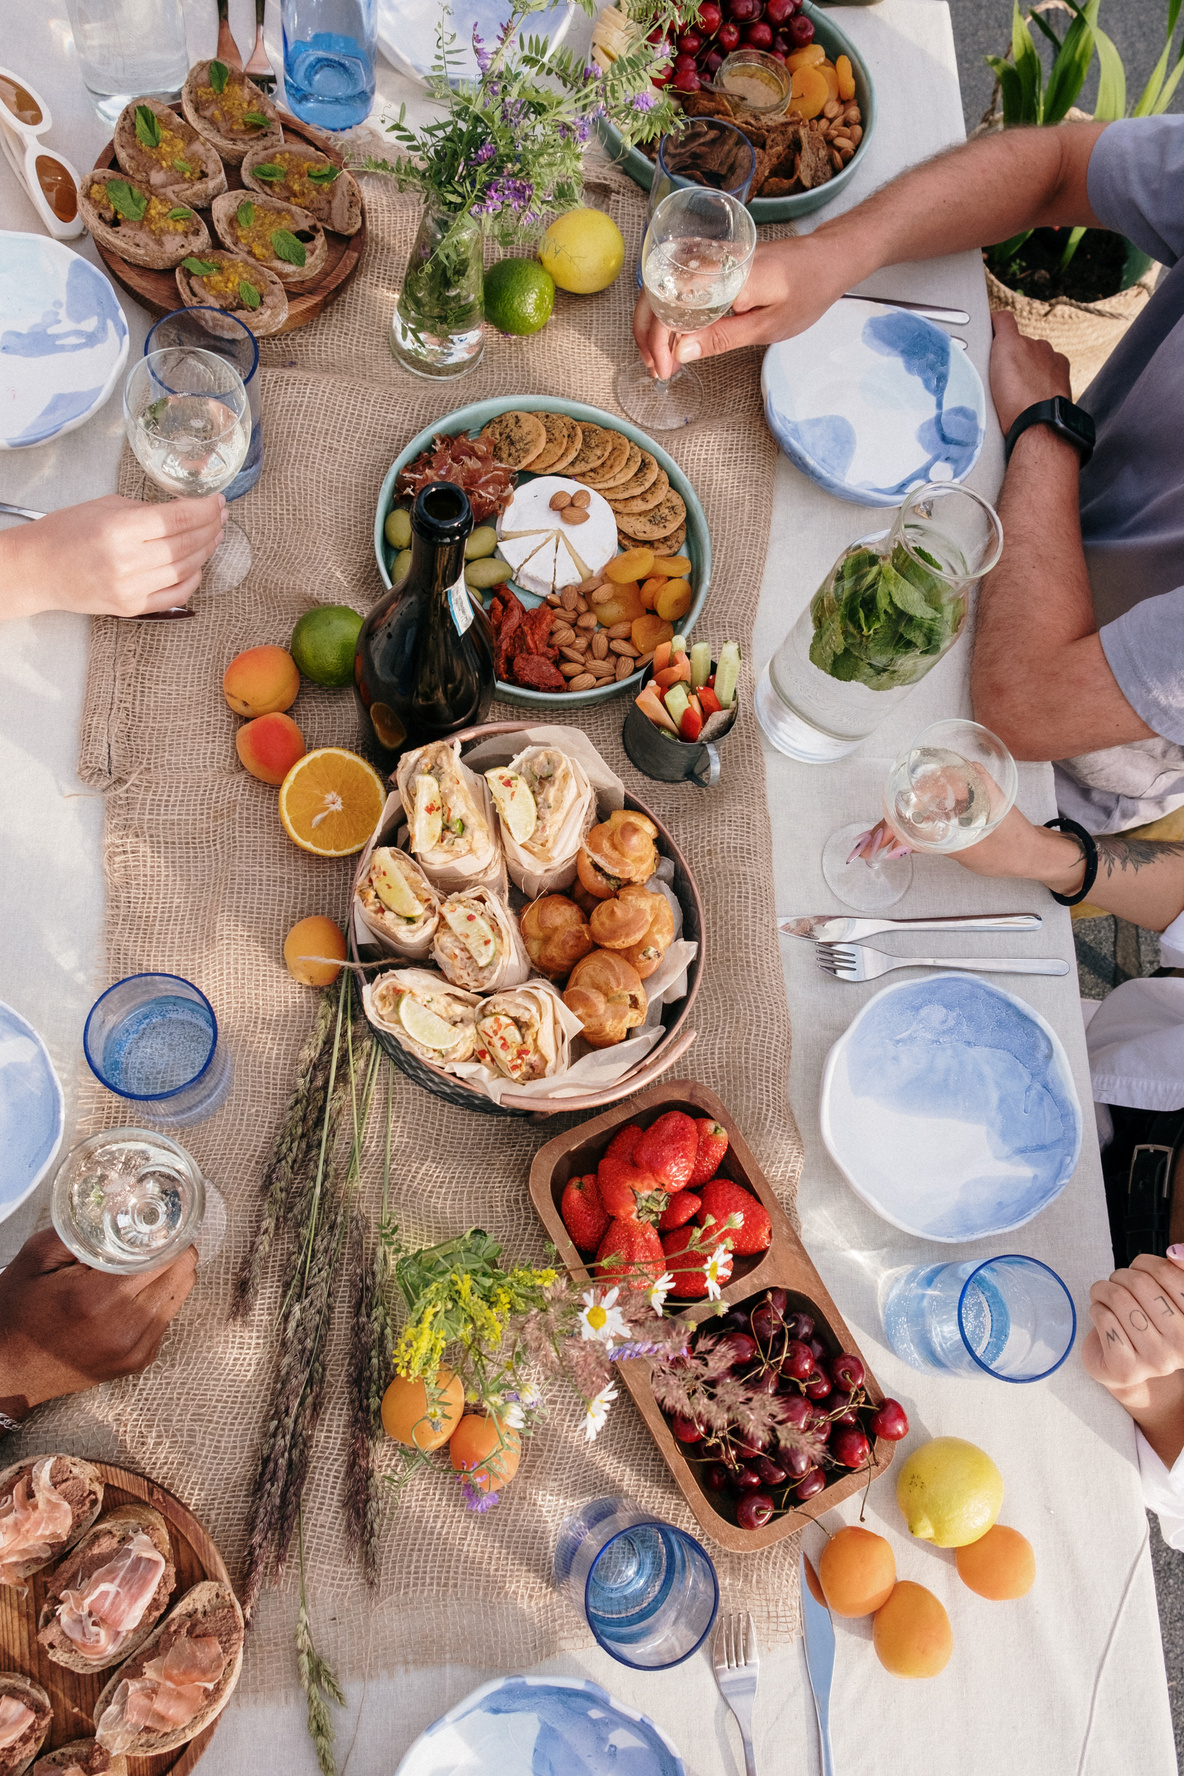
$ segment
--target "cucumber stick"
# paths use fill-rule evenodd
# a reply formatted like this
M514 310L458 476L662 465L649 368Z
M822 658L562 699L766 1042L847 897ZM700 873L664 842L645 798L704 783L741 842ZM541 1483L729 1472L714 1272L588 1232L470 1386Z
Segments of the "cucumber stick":
M715 678L715 692L722 709L730 707L735 697L739 674L741 657L739 645L734 641L729 641L724 646L719 657Z
M698 691L706 684L711 672L711 655L710 644L703 642L693 644L690 657L691 663L692 683L694 690Z

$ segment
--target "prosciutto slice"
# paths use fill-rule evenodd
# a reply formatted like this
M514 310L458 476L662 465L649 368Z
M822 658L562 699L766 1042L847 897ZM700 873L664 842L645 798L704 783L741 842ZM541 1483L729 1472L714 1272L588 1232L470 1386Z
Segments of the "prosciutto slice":
M36 1718L35 1712L14 1695L8 1693L0 1696L0 1750L5 1750L16 1744L23 1736Z
M0 1583L20 1585L23 1576L19 1568L28 1561L47 1561L68 1537L73 1523L73 1512L68 1502L57 1493L50 1480L54 1457L50 1456L34 1464L30 1474L20 1476L7 1499L0 1503Z
M94 1573L81 1591L67 1588L60 1599L59 1618L64 1633L82 1654L96 1658L108 1658L139 1625L167 1564L157 1547L143 1531L137 1531L110 1561Z
M182 1635L164 1655L148 1662L141 1676L120 1682L99 1724L102 1743L109 1752L118 1753L130 1750L141 1732L166 1733L187 1725L207 1702L208 1693L221 1678L227 1659L216 1636Z

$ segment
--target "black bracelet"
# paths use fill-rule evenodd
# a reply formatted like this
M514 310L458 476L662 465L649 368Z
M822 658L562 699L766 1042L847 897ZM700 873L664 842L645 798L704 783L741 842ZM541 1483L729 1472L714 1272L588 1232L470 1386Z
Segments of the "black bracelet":
M1072 835L1080 843L1085 864L1085 873L1082 888L1074 895L1061 895L1050 889L1053 898L1058 904L1071 907L1086 900L1095 883L1099 864L1098 850L1094 837L1075 821L1064 817L1059 817L1045 823L1046 828L1062 831Z

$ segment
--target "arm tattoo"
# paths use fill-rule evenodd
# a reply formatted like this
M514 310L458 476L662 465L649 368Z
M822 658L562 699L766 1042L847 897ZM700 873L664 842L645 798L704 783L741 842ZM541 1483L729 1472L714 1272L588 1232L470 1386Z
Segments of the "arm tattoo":
M1164 857L1184 857L1184 843L1127 838L1118 835L1098 837L1096 841L1100 865L1108 879L1117 869L1124 872L1129 868L1136 873L1145 866L1155 863Z

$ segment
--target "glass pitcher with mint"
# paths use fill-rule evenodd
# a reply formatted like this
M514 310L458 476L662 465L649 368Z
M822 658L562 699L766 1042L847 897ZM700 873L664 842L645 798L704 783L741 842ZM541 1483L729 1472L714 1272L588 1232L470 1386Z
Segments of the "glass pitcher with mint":
M842 554L763 672L756 696L757 718L774 747L805 762L830 762L853 751L952 647L965 627L972 585L997 565L1003 542L1001 524L992 506L973 491L953 484L931 483L909 493L890 530L856 540Z

